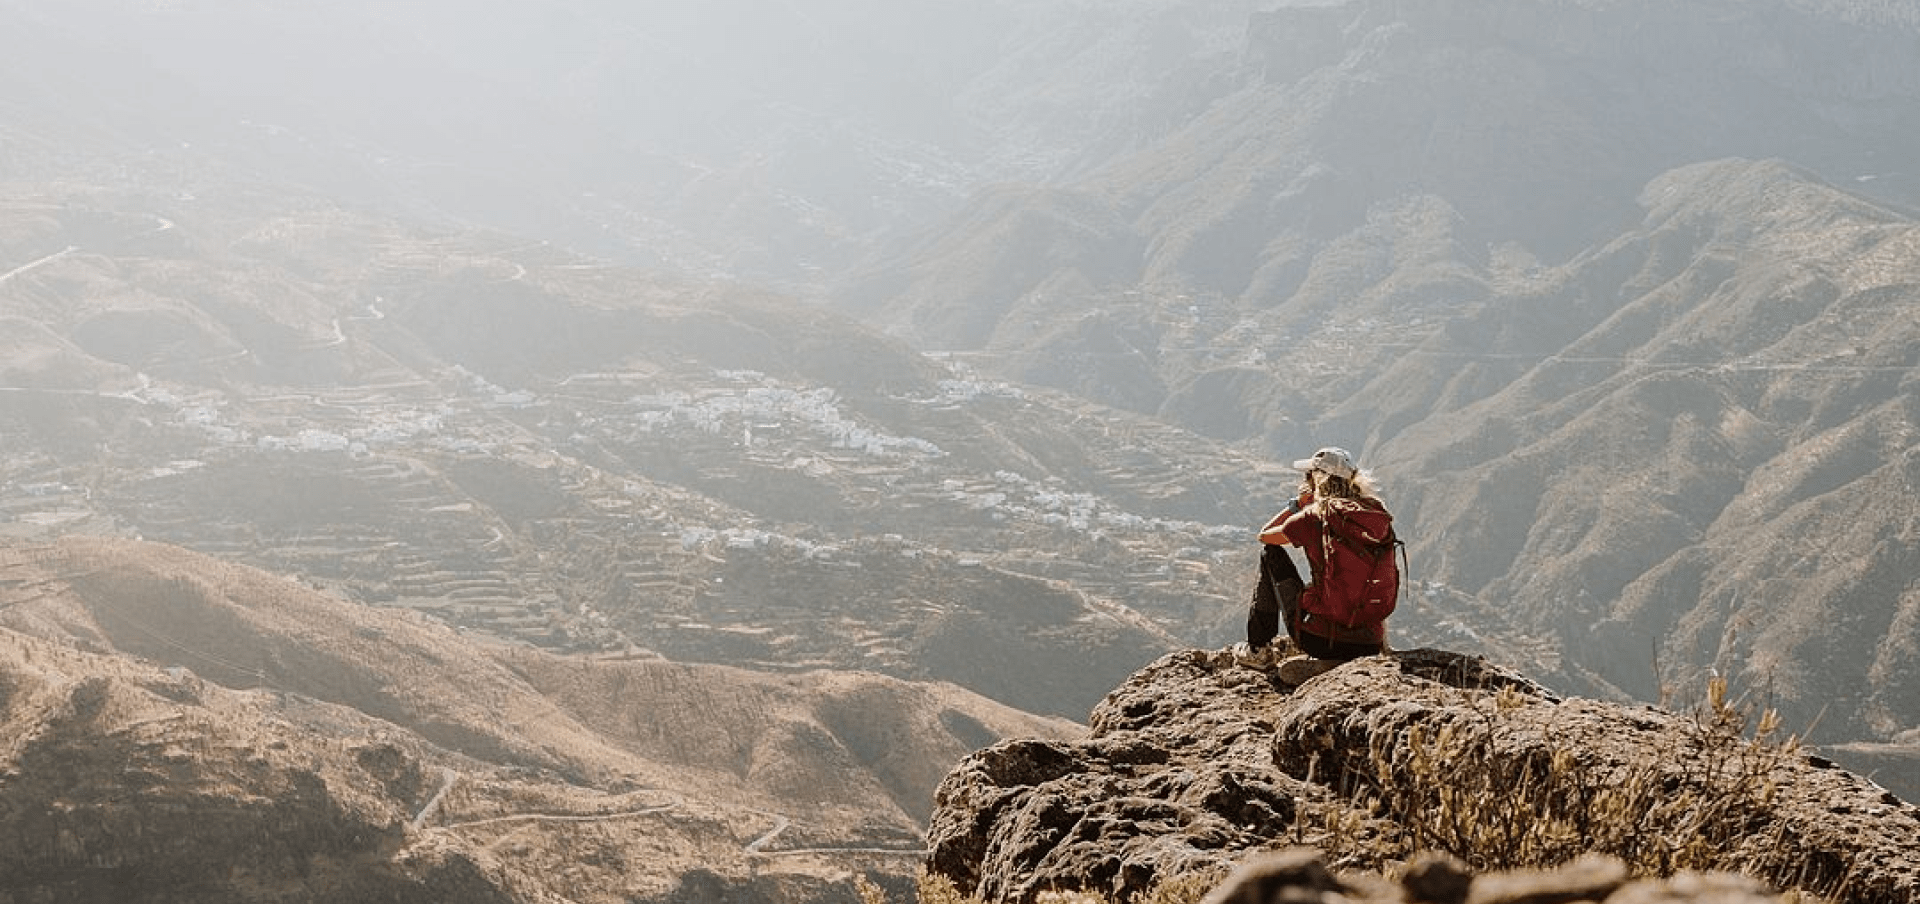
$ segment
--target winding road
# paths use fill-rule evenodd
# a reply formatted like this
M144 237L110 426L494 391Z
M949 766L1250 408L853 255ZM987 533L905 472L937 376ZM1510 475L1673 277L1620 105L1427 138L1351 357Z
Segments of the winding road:
M409 824L410 830L419 831L425 823L438 809L446 796L458 779L458 773L451 768L441 767L442 782L439 787Z
M0 273L0 283L3 283L15 277L68 256L80 250L78 246L69 245L63 250L46 256L14 268L4 273Z

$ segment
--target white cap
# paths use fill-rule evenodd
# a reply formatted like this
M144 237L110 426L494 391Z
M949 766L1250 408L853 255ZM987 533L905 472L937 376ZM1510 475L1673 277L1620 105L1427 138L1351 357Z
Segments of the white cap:
M1350 454L1344 449L1336 447L1326 447L1317 451L1311 458L1293 462L1293 468L1309 472L1318 470L1343 479L1352 480L1358 471Z

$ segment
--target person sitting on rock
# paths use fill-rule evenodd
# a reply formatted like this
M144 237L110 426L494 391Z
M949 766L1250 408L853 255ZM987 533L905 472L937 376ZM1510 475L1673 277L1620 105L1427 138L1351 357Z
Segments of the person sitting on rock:
M1396 544L1391 517L1376 492L1369 475L1356 467L1348 451L1330 446L1293 465L1304 473L1295 499L1260 530L1259 539L1264 545L1257 582L1247 620L1247 641L1235 646L1236 659L1246 666L1264 669L1276 664L1273 643L1283 623L1294 646L1306 654L1278 663L1281 682L1295 685L1350 659L1386 652L1385 621L1397 601L1399 573L1393 555ZM1307 559L1313 580L1304 584L1285 546L1298 546Z

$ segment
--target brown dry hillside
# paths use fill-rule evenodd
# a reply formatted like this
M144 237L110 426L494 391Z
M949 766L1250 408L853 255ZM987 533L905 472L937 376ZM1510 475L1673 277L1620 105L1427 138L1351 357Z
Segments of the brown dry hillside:
M0 817L9 829L0 892L43 900L97 900L103 889L140 888L125 900L538 900L556 894L578 901L658 900L693 880L796 900L850 900L849 868L891 885L911 875L934 785L950 763L1006 735L1072 737L1078 726L1021 714L953 687L849 672L774 676L660 660L592 661L476 642L424 617L353 605L266 573L159 544L75 538L50 544L0 546Z
M1822 740L1911 741L1920 688L1913 676L1916 522L1911 501L1920 478L1916 446L1920 231L1911 217L1852 196L1779 162L1728 161L1676 171L1647 186L1645 222L1615 242L1549 272L1532 290L1500 298L1479 320L1432 340L1351 400L1350 408L1421 419L1380 447L1381 467L1422 476L1403 493L1409 535L1424 538L1426 577L1507 605L1526 627L1555 641L1558 662L1537 669L1561 686L1654 699L1665 689L1701 686L1709 671L1774 695L1790 726L1816 726Z

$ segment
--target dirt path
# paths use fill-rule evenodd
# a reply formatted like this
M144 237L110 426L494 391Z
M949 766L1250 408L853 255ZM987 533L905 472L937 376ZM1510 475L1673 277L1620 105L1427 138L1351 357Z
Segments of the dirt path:
M440 786L410 823L409 828L413 831L419 831L442 803L446 794L450 791L458 778L458 773L449 767L441 767L442 781Z
M0 283L4 283L12 278L75 253L79 250L78 246L68 246L63 250L14 268L4 273L0 273Z

